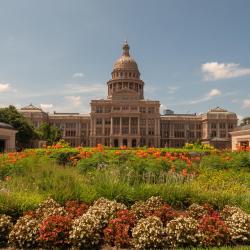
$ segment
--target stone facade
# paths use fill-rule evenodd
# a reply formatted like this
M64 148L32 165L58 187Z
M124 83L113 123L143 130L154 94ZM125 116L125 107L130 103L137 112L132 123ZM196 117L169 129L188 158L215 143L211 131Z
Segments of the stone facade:
M35 127L39 127L42 122L48 122L57 126L63 130L63 138L73 146L95 146L99 143L108 146L120 146L125 145L131 147L144 146L165 147L163 146L179 147L183 146L186 142L196 142L211 143L220 148L230 147L230 137L229 133L233 128L237 126L237 118L236 114L217 107L204 114L199 115L193 114L174 114L172 111L161 116L160 111L160 102L156 100L148 100L144 99L144 83L141 79L137 63L130 55L129 50L129 46L126 41L123 46L123 54L115 63L111 75L111 79L107 82L108 94L107 99L95 100L90 101L91 110L90 114L84 115L77 113L61 113L47 114L40 109L32 105L20 109L20 112L34 123Z

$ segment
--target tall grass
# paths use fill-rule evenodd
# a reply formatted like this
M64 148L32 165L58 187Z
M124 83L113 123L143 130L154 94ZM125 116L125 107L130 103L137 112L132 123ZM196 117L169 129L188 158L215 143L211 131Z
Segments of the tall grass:
M209 203L221 209L225 204L237 205L250 213L250 201L249 180L250 176L249 172L242 170L216 170L202 166L200 170L200 175L196 178L187 178L177 174L171 174L166 171L159 169L159 171L151 171L151 167L146 168L142 171L130 162L114 163L107 162L103 165L92 169L85 169L69 166L62 166L57 164L56 161L45 156L34 156L22 160L17 163L15 167L0 170L0 171L7 171L10 178L6 181L0 181L0 212L11 214L15 213L19 214L27 210L35 208L40 202L50 196L62 204L67 200L79 200L90 203L100 197L105 197L109 199L115 199L128 205L133 203L138 200L145 200L150 197L158 195L162 196L165 201L171 205L183 208L194 202L201 203Z

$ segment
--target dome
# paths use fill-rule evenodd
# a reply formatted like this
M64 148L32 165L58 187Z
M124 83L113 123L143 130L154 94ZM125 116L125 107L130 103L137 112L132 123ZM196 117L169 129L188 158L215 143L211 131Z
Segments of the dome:
M127 42L126 40L123 46L123 53L121 57L115 62L113 70L133 70L138 71L138 67L136 62L135 61L131 56L130 58L129 49L130 48Z

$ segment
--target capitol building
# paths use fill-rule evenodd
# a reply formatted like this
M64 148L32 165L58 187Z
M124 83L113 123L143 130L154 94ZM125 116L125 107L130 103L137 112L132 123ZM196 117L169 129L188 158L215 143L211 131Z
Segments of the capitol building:
M176 114L170 110L165 110L164 114L160 114L160 102L157 100L150 100L144 99L144 83L141 77L136 61L130 55L129 46L127 42L124 42L122 55L115 63L111 74L111 78L107 83L107 99L91 100L90 104L91 108L90 114L86 115L78 113L47 113L31 104L19 110L24 116L31 120L35 127L39 127L41 123L46 122L54 125L61 129L63 134L63 138L73 146L95 146L100 143L106 146L114 146L116 147L124 145L130 147L146 146L153 147L182 147L186 143L198 142L211 144L219 148L231 148L231 142L230 133L237 125L237 118L236 114L219 107L214 108L203 114Z

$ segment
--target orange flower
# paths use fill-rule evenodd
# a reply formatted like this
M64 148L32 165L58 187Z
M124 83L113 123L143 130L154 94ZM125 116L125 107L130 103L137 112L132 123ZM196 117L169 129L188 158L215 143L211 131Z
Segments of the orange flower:
M188 173L187 174L187 169L183 169L182 171L182 175L185 177L186 177Z

